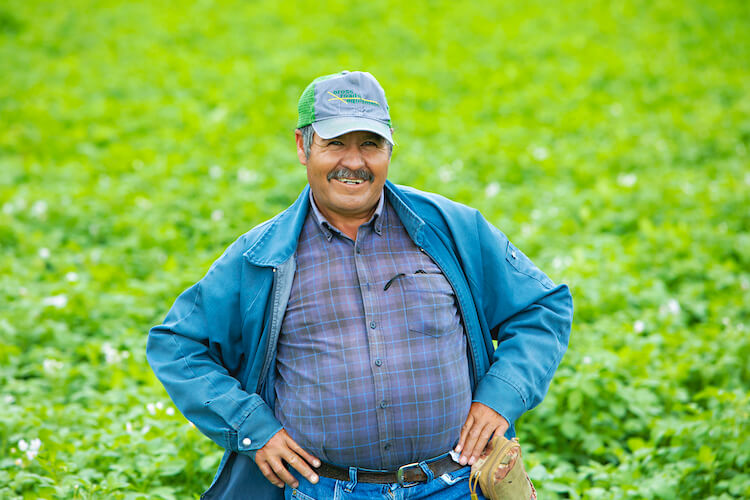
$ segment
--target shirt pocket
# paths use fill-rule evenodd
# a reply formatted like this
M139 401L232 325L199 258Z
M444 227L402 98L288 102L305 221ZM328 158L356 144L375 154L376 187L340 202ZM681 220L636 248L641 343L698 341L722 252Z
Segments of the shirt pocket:
M443 336L455 332L460 326L455 296L449 283L442 273L416 273L405 276L403 281L407 323L409 331L420 333L435 337Z

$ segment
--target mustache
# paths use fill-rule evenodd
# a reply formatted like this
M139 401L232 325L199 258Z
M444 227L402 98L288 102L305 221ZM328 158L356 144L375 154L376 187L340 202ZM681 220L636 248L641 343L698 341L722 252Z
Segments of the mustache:
M329 181L333 179L359 179L370 182L374 181L374 176L371 171L365 168L356 170L351 170L344 167L340 167L333 170L327 174L327 180Z

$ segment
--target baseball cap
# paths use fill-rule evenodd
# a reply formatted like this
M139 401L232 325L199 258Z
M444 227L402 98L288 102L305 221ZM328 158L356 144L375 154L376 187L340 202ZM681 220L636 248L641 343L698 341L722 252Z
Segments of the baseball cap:
M312 124L314 130L322 139L329 139L353 131L371 131L383 137L392 144L394 143L391 131L391 122L384 90L370 73L357 71L343 71L341 72L316 78L306 88L299 99L297 129Z

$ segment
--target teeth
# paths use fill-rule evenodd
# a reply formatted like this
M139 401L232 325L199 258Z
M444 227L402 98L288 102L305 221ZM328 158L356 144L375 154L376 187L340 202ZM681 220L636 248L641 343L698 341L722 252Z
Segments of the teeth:
M363 182L361 179L346 179L341 178L337 179L344 183L351 184L359 184Z

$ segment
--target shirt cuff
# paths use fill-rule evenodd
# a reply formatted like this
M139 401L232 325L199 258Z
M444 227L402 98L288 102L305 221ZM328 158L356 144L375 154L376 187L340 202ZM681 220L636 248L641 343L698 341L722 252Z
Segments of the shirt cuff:
M516 420L527 410L525 401L516 387L507 381L489 373L487 373L477 386L472 401L481 403L491 408L505 418L510 425L510 429L514 429Z
M265 402L261 402L252 410L238 427L236 438L236 448L238 452L249 456L254 459L255 453L266 444L277 432L283 428L280 422L276 419L273 411Z

